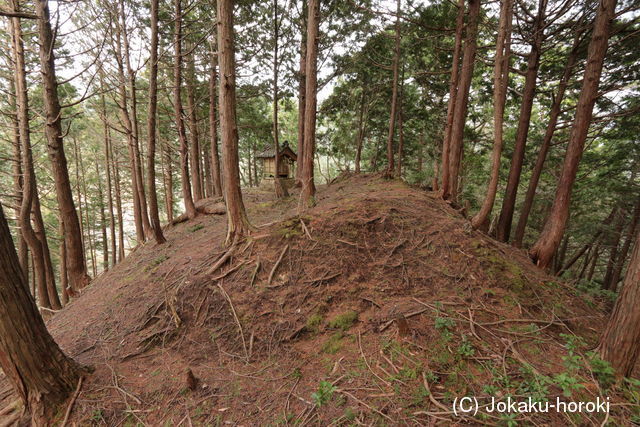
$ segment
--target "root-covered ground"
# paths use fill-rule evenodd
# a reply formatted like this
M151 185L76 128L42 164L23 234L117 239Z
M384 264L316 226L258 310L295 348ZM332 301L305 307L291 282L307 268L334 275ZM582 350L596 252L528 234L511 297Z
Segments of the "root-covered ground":
M297 197L276 201L270 194L253 191L245 195L251 220L258 228L247 241L240 242L222 265L211 271L225 253L226 216L206 215L166 228L167 244L146 243L115 268L95 279L82 295L50 319L47 325L63 349L76 359L95 368L94 374L87 378L74 405L71 420L78 425L356 425L515 425L601 425L605 414L499 414L480 409L477 415L454 415L451 402L463 396L476 396L482 404L509 398L587 401L611 397L611 413L605 421L627 426L639 414L640 384L613 385L607 367L589 353L606 321L601 304L531 265L525 254L471 229L468 222L436 196L398 182L365 175L344 177L318 192L317 206L300 217L296 215Z

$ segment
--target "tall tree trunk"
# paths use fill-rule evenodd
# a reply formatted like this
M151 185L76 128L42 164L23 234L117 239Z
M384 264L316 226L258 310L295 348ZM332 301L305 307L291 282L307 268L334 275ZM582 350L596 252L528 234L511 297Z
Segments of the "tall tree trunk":
M220 164L218 145L218 138L216 112L217 72L217 65L216 41L216 37L214 36L211 43L211 63L209 85L209 97L210 105L209 116L210 138L211 160L211 164L213 187L213 194L216 196L222 196L222 186Z
M60 285L62 292L62 301L65 306L69 301L69 292L68 285L69 287L67 268L67 263L66 244L64 238L61 238L59 246L59 267ZM61 219L59 221L59 235L64 237L64 225Z
M157 86L158 64L158 0L150 0L151 10L150 24L151 28L150 53L149 97L148 118L147 129L148 127L147 172L147 186L149 198L149 205L148 207L152 230L156 243L161 244L166 242L160 223L157 195L155 165L156 141L157 135L156 131L157 111Z
M56 309L63 308L57 291L54 270L47 238L46 235L46 231L41 209L38 191L37 188L34 192L34 196L32 208L32 214L34 221L34 230L42 249L43 264L45 276L46 288L51 308Z
M134 171L137 185L135 195L139 200L140 214L145 238L150 238L154 235L149 218L146 196L144 185L142 157L140 153L140 135L137 108L136 76L131 64L130 47L128 29L126 19L125 0L120 0L120 13L122 37L124 48L124 55L128 82L131 99L131 129Z
M611 364L618 376L630 376L640 355L640 234L636 240L634 250L632 254L625 280L605 330L601 338L598 348L599 355Z
M117 253L116 230L113 197L112 175L111 166L111 142L110 131L107 116L106 103L104 95L103 93L101 96L101 113L104 130L104 166L107 180L106 184L107 190L107 203L109 215L109 226L111 250L111 265L114 266L117 262ZM103 78L101 74L101 87L104 91Z
M243 202L240 184L239 156L238 151L238 133L236 113L235 49L233 19L233 0L217 0L218 29L217 27L220 73L219 107L222 142L224 198L226 203L228 227L226 240L228 244L236 241L250 231L252 227L249 222Z
M395 28L394 51L392 70L393 75L392 80L392 91L389 126L387 138L387 168L385 176L389 178L394 176L394 149L393 145L397 115L398 103L399 61L400 63L400 49L401 37L400 30L401 8L401 0L396 0L396 17Z
M491 169L487 192L479 212L472 218L471 223L474 228L488 228L488 218L493 208L497 191L503 145L503 123L509 75L510 45L512 27L513 5L512 0L501 0L501 6L494 64L494 91L493 95L494 109L494 140L491 158Z
M21 163L23 170L23 189L20 213L18 221L22 235L26 242L32 254L34 270L38 292L40 305L47 308L51 308L53 302L49 297L47 285L46 270L43 246L41 238L31 225L31 214L35 211L34 207L38 194L31 147L29 123L29 111L24 52L21 26L19 18L10 18L10 24L12 35L12 50L14 66L14 77L15 81L18 128L22 156ZM17 1L13 0L12 5L12 10L19 10Z
M180 143L181 182L183 199L187 217L194 218L197 214L192 194L189 169L189 155L186 132L184 122L184 116L181 91L182 81L182 4L182 0L175 0L175 19L174 42L174 104L177 130Z
M517 247L522 247L526 227L533 203L539 181L542 174L545 161L555 132L563 101L565 92L572 74L578 55L578 48L582 37L583 31L579 31L575 37L573 46L568 58L556 93L554 97L549 119L542 144L538 153L535 165L532 172L516 229L513 244Z
M288 191L283 185L280 179L280 171L281 165L279 137L278 108L279 92L278 81L279 61L278 63L279 37L280 26L278 19L278 7L277 0L273 0L274 49L273 64L273 104L272 102L273 118L272 131L273 135L275 155L274 160L275 173L274 176L274 189L276 197L280 198L288 196ZM249 163L251 163L251 152L249 149Z
M124 220L122 203L118 157L114 157L114 149L113 142L109 144L111 162L112 162L114 181L116 206L116 210L118 218L118 262L121 262L125 257L124 234Z
M631 244L634 240L636 235L640 218L640 197L636 203L636 204L630 225L629 226L629 232L623 244L611 277L611 284L610 289L617 290L618 283L621 277L624 266Z
M36 0L35 5L38 18L39 52L43 85L44 102L46 123L45 128L47 139L48 154L51 160L57 199L66 231L65 236L68 258L68 269L70 285L74 292L86 286L90 280L86 267L82 245L80 225L74 203L67 168L67 162L64 150L61 107L59 101L57 90L58 85L55 72L54 39L50 21L48 2L44 0Z
M11 114L13 155L13 167L12 169L14 194L16 202L15 217L19 219L23 196L23 178L21 146L19 127L17 96L15 84L15 79L11 84L11 88L12 92L9 96L9 100L14 114ZM18 232L18 249L17 247L19 262L25 276L25 283L29 281L29 270L28 266L29 260L28 246L22 234ZM13 10L16 10L14 6Z
M204 197L201 183L202 179L200 156L201 158L200 147L195 98L195 87L196 82L195 69L195 61L193 52L194 46L191 46L191 52L187 56L187 77L185 81L187 92L187 104L189 125L189 129L191 178L194 202L200 200Z
M82 154L78 146L76 139L74 137L73 141L76 148L78 167L80 172L79 191L79 204L81 204L81 195L84 194L84 201L85 207L84 211L86 236L85 249L86 251L86 245L88 244L91 261L92 270L94 277L97 275L97 265L93 232L93 228L94 222L90 216L89 202L86 200L89 193L86 181L86 171L84 165ZM80 190L80 183L82 187Z
M302 0L302 4L300 20L300 28L301 40L299 52L298 91L298 119L297 150L298 166L296 169L296 185L301 187L302 183L302 160L304 157L304 135L306 99L306 63L307 41L307 21L308 9L307 0Z
M360 105L358 117L358 129L356 145L355 164L355 173L361 173L361 159L363 144L365 129L365 108L366 94L364 80L363 82L361 92Z
M453 123L459 80L459 71L460 55L462 48L462 41L464 26L464 19L465 13L464 0L459 0L456 21L456 30L451 71L450 75L449 90L449 95L442 150L442 187L443 191L449 187L449 164L451 133ZM437 184L437 174L435 180Z
M404 82L404 63L402 67L402 72L399 84L398 107L398 158L396 171L395 176L399 178L403 178L402 177L404 154L404 140L403 117L403 104Z
M496 231L497 239L505 242L509 240L516 200L523 164L528 133L531 120L531 115L536 89L537 77L540 61L541 49L544 38L546 0L538 0L538 12L534 24L531 47L528 57L527 69L522 97L522 101L513 155L504 197Z
M592 257L588 273L587 274L586 279L589 283L592 280L600 253L600 245L596 245L594 249L594 254Z
M102 179L100 173L98 162L94 163L96 176L97 177L98 185L99 213L100 217L101 245L103 254L103 271L107 271L109 268L109 248L107 234L106 216L104 202L104 195L102 187Z
M603 282L603 287L611 291L613 282L612 281L613 275L618 255L618 251L622 237L622 232L626 224L626 217L628 213L623 209L621 209L614 228L613 233L610 237L609 241L609 245L610 250Z
M463 137L467 111L467 107L477 47L476 41L478 30L478 22L480 11L480 0L469 0L469 9L468 20L465 39L463 58L454 108L454 112L449 145L449 166L448 171L449 177L448 182L445 188L443 179L443 198L457 202L459 170L460 171L463 148Z
M308 5L306 61L305 104L304 139L303 157L300 166L302 170L300 175L301 179L302 189L299 201L299 210L303 210L308 207L315 205L314 161L316 132L317 96L317 65L320 13L319 0L309 0Z
M0 366L31 417L33 425L40 426L48 425L58 408L75 388L82 373L81 367L63 353L48 332L33 300L29 295L25 281L2 208L0 206L0 314Z
M615 11L616 0L600 0L593 29L592 38L589 45L587 63L584 75L582 88L576 109L576 113L570 136L561 174L552 208L541 234L529 253L533 261L542 268L546 268L563 235L569 215L569 207L571 195L593 112L593 107L595 103L605 54L607 49L609 30Z
M136 151L134 147L136 143L134 132L134 127L129 110L129 104L126 87L127 77L125 73L125 67L123 59L122 44L122 27L118 20L115 25L115 33L116 37L115 44L116 58L118 74L118 91L120 100L119 105L122 120L127 138L127 143L131 173L131 187L133 202L133 210L137 244L145 243L146 237L142 216L142 211L140 193L139 189L142 184L138 179L136 159Z
M165 143L163 147L163 152L161 157L163 160L163 179L165 190L165 205L167 220L169 223L173 222L174 214L173 180L173 166L172 157L169 151L169 146Z

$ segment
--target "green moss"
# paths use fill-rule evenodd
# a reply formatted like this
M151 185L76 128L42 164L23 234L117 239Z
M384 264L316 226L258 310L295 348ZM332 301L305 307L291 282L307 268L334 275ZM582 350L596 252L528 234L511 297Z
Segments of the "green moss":
M297 218L292 218L282 222L280 225L280 228L275 231L275 234L283 237L287 239L298 236L302 235L302 230L299 218L295 217Z
M193 233L204 228L204 225L202 224L197 224L193 226L187 228L188 231Z
M319 314L315 314L311 315L307 320L306 325L306 330L310 332L316 333L319 331L319 327L321 326L323 321L323 317Z
M332 335L324 344L321 348L321 351L328 354L334 354L338 352L342 348L342 344L341 342L344 337L344 333L340 331Z
M330 321L329 321L328 325L330 328L339 329L345 331L351 327L354 322L358 320L358 313L351 310L337 316Z

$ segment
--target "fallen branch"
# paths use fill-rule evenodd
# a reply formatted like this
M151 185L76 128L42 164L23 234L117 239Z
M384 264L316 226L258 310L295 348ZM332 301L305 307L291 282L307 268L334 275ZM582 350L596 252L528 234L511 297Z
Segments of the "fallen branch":
M66 426L70 416L73 406L79 395L84 380L84 376L80 376L75 392L69 403L66 411L65 416L61 424L61 427L65 427Z
M252 274L251 280L250 283L250 287L253 287L255 283L256 278L261 266L261 262L259 256L256 261L256 266Z
M314 239L312 238L310 233L306 225L302 219L303 218L300 218L300 222L303 230L308 238L313 241Z
M248 363L249 360L249 355L247 346L244 335L243 329L238 317L234 306L230 297L223 287L219 282L217 285L221 292L228 302L236 323L240 332L242 342L244 350L245 356Z
M279 257L273 267L269 275L267 283L267 286L271 284L272 281L276 271L282 260L286 252L289 248L289 245L286 245L283 249Z
M235 237L234 240L231 246L218 260L207 272L206 274L211 274L218 270L222 265L228 261L230 257L234 254L236 249L237 249L237 241Z

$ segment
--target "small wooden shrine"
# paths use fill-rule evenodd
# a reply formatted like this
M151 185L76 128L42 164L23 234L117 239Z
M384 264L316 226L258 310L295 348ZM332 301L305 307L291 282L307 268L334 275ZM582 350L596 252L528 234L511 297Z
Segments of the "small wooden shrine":
M279 165L278 178L285 180L293 179L293 174L295 170L295 163L297 160L297 155L289 146L288 142L285 141L278 153L279 159ZM273 180L276 175L275 166L275 150L273 146L271 146L255 156L262 161L263 170L262 175L263 180Z

